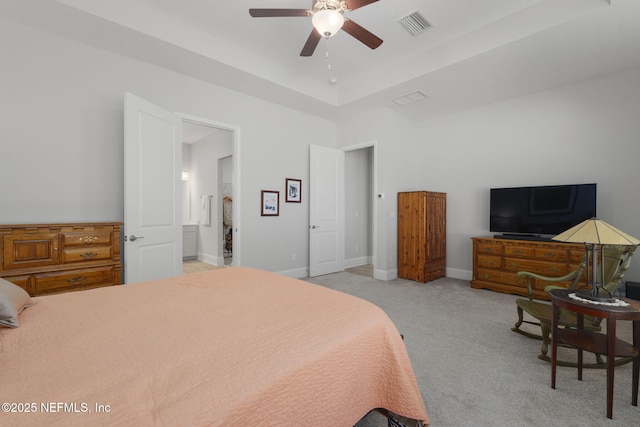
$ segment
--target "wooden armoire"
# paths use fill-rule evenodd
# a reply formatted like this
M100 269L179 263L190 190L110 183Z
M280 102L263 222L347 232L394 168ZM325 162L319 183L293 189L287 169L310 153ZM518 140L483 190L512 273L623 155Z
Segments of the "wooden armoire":
M398 192L398 277L404 278L420 282L427 282L446 276L446 193L424 191Z

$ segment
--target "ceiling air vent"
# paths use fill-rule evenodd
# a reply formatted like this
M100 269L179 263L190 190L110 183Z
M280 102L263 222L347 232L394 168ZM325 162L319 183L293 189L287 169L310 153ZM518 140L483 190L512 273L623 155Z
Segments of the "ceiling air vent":
M416 11L402 18L398 21L406 31L410 33L412 36L416 36L420 34L431 27L431 24L417 11Z
M391 101L400 106L408 104L424 99L428 98L427 97L423 92L419 91L415 91L411 93L409 93L409 94L392 99L393 100Z

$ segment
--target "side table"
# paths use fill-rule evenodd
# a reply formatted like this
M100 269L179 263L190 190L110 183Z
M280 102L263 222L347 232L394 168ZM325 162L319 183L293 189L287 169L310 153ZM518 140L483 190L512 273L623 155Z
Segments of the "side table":
M583 302L568 296L576 291L564 289L550 291L552 302L552 354L551 387L555 390L558 340L577 349L578 353L578 380L582 380L583 356L583 350L606 355L607 359L607 418L612 418L614 377L615 357L633 357L632 378L632 405L637 406L638 396L638 383L640 368L640 361L638 349L640 345L640 302L624 298L619 298L630 305L626 306L615 306ZM616 337L616 320L628 320L633 322L633 345L621 340ZM600 317L606 319L606 334L598 333L584 330L584 315ZM565 309L577 313L578 327L574 329L558 328L560 309Z

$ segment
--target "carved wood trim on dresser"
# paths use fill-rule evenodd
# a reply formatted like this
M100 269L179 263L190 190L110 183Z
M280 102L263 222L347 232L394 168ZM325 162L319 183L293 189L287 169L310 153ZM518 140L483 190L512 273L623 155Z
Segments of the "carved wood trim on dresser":
M473 237L473 271L471 283L471 288L482 288L500 292L528 296L526 279L515 277L518 271L527 271L550 277L557 277L565 275L578 268L585 254L585 244L572 244L550 241L515 240L498 238L480 237ZM532 279L533 296L537 299L543 299L550 300L550 296L543 290L548 285L564 286L569 287L571 282L549 282Z
M116 222L96 223L40 224L5 225L0 224L0 277L19 285L33 296L50 294L120 284L122 267L120 252L120 237L121 223Z

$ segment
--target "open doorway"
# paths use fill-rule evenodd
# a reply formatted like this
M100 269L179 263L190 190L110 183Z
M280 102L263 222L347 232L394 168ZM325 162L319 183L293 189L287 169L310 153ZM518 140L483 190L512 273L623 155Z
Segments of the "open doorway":
M200 263L202 268L229 265L239 265L239 244L237 236L238 220L237 209L230 209L229 202L225 211L225 202L235 201L234 208L239 204L238 192L239 182L236 164L240 161L237 157L239 141L237 135L237 130L229 126L197 118L183 116L183 193L182 202L184 231L195 230L195 238L191 241L188 233L183 234L183 260L189 264Z
M369 143L345 148L345 263L346 270L355 274L374 277L375 271L375 255L376 251L375 222L375 143Z

